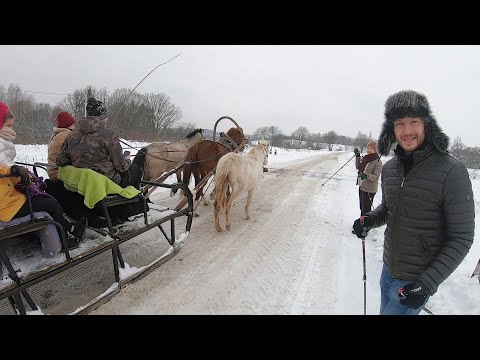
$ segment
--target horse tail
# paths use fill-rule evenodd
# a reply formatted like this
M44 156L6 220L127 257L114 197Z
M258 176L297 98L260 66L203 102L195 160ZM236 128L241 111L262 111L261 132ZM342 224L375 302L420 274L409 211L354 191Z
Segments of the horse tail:
M192 145L187 151L184 158L184 162L182 180L183 184L185 184L188 188L190 181L191 174L193 167L193 165L189 162L195 161L197 155L198 147L197 145Z
M135 164L141 168L144 173L145 156L147 152L147 147L145 147L140 150L139 150L135 156L133 162L132 160L132 164Z
M215 182L215 200L214 205L217 210L220 214L224 212L226 199L226 193L229 188L229 177L228 179L229 171L229 164L226 162L221 162L217 167L214 180Z

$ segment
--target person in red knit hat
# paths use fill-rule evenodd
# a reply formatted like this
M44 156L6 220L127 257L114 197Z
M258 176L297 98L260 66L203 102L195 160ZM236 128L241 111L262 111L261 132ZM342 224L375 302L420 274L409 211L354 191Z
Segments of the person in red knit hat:
M61 149L63 144L72 131L75 127L76 120L72 115L67 112L63 111L57 115L55 121L55 125L57 125L53 127L53 133L49 141L48 146L48 163L55 164L58 155ZM49 178L53 181L57 181L58 169L49 167L47 171Z
M14 160L16 156L16 152L15 147L13 143L16 137L16 133L13 129L14 119L13 115L10 109L6 103L0 102L0 164L8 166L15 164Z

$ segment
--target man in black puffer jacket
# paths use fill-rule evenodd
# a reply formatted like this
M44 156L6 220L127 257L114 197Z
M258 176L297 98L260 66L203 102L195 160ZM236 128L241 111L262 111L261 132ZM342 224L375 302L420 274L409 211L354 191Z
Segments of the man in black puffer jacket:
M392 144L397 141L395 156L384 165L382 171L382 202L377 208L366 214L362 221L358 218L353 225L358 237L364 237L371 228L387 225L385 232L382 275L380 280L381 290L380 315L417 315L442 282L456 269L466 256L473 243L475 211L472 187L466 167L447 153L449 138L441 129L432 113L427 99L424 95L410 90L390 95L385 104L385 119L379 140L379 151L381 155L388 155Z

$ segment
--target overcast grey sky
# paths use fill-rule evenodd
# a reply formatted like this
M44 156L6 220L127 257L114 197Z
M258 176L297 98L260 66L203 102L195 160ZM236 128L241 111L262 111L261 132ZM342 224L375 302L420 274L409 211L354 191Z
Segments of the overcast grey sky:
M233 117L249 134L261 126L277 126L288 135L300 126L306 126L311 133L335 131L339 134L354 137L360 131L378 138L383 120L384 103L388 96L400 90L412 89L425 94L440 125L452 141L459 135L466 146L480 146L478 110L480 106L480 46L410 46L394 45L390 46L262 45L231 45L215 46L193 45L96 45L52 46L0 45L0 84L7 86L12 83L20 85L23 90L62 93L69 93L89 85L112 91L117 88L133 88L157 65L181 53L179 57L154 71L136 90L141 93L152 92L165 92L183 112L183 121L195 123L199 127L212 129L216 120L223 115ZM56 104L62 97L35 94L36 100ZM227 129L232 124L225 121Z

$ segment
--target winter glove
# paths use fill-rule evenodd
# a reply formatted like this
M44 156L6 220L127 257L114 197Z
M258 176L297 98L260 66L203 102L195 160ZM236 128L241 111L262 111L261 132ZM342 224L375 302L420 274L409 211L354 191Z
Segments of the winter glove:
M367 179L367 175L364 173L359 171L358 174L358 175L362 180L366 180Z
M353 223L353 228L358 238L363 238L367 236L369 230L372 228L373 224L372 220L367 216L361 216L359 219L355 220L354 225Z
M354 148L354 152L356 157L360 157L360 150L359 152L358 148Z
M28 171L25 167L16 165L12 165L10 169L10 174L17 176L19 176L21 179L21 183L24 184L28 185L30 182L31 181L30 178Z
M401 299L400 300L400 304L411 308L416 309L420 308L424 303L426 299L429 295L424 287L419 281L415 283L410 283L401 288L398 289L398 295Z

